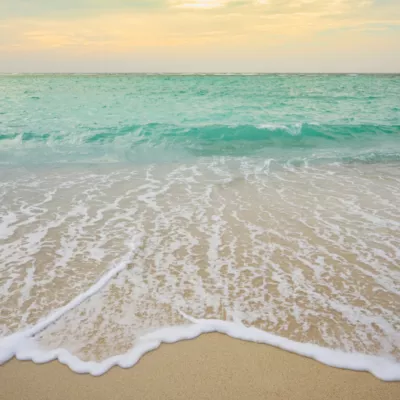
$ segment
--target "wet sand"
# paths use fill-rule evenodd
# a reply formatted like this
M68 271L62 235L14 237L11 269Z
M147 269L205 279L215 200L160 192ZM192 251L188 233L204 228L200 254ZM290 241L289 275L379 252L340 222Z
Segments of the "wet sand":
M13 360L0 367L0 398L6 400L71 399L138 399L142 400L153 399L197 399L266 399L270 400L281 399L319 400L328 399L374 399L396 400L400 398L400 382L383 382L368 373L343 370L326 366L318 362L265 345L241 341L219 334L206 334L194 340L164 345L143 357L133 368L123 369L115 367L101 377L75 374L65 366L57 362L39 365L33 363Z

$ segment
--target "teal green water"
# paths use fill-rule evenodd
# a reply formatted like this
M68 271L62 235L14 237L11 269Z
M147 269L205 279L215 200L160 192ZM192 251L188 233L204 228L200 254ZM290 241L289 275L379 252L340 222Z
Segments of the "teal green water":
M127 75L8 75L0 77L0 159L2 163L115 162L132 162L145 163L177 161L194 157L225 156L243 156L272 158L278 161L301 160L308 162L362 161L373 162L400 160L400 75L268 75L246 76L149 76Z

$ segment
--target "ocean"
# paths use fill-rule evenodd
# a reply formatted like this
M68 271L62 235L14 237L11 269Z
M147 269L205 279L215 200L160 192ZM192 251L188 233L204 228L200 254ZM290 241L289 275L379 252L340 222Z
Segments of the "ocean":
M75 371L100 375L114 365L133 366L145 352L155 349L162 343L192 338L204 332L218 331L241 339L270 344L339 367L369 371L383 380L400 380L400 75L143 75L0 75L0 364L12 357L42 362L57 358Z

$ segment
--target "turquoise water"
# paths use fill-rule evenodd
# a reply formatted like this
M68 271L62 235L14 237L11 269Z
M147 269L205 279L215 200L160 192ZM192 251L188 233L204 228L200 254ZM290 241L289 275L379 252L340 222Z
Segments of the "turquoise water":
M0 310L0 363L15 354L22 358L43 361L59 357L74 370L100 374L115 364L129 366L162 341L176 341L214 330L247 340L280 345L332 365L369 370L383 379L400 379L400 75L358 75L154 76L122 75L0 75ZM329 352L319 346L352 354Z
M0 76L0 159L2 163L117 162L143 163L177 161L194 157L227 156L270 157L283 162L293 159L304 161L370 161L400 160L400 76L396 75L289 75L221 76L56 75L29 76Z

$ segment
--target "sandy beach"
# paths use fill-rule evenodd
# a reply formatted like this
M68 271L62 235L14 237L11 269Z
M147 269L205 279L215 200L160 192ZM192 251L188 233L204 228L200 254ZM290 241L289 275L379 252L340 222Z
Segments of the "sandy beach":
M29 399L174 399L297 399L400 400L400 282L399 265L400 253L400 75L370 74L262 74L258 75L78 74L53 74L0 75L0 153L0 363L15 355L27 361L12 360L0 367L0 400ZM190 3L228 5L229 0L186 0ZM58 356L63 361L36 366L31 360L46 361ZM337 365L354 370L335 369L327 365Z
M146 355L131 369L114 368L100 377L75 374L66 367L57 362L40 365L13 360L0 367L1 399L50 399L54 400L63 399L184 399L302 399L306 400L315 399L383 399L388 400L400 398L400 382L382 382L369 373L349 371L328 367L315 361L268 346L242 341L218 334L206 334L194 340L165 345Z

